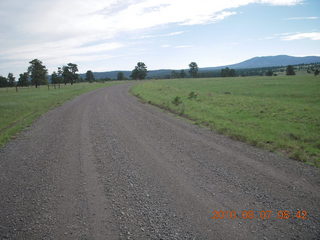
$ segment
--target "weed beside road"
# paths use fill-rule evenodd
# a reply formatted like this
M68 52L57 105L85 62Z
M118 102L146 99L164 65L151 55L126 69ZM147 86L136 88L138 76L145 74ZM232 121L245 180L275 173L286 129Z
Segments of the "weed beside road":
M217 132L227 135L235 139L247 142L253 145L281 153L294 159L306 162L313 165L320 165L320 81L319 77L309 76L250 77L200 79L185 79L149 81L136 85L132 88L133 94L150 103L169 110L192 120L197 124L206 126Z

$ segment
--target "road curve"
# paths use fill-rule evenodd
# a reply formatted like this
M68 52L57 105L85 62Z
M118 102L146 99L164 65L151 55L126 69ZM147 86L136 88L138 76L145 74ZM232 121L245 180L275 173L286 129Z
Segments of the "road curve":
M319 169L266 152L217 134L189 123L150 105L142 103L128 93L131 84L124 84L97 90L80 96L45 114L30 127L0 150L0 239L183 239L320 239L319 213L320 205L320 184ZM214 210L221 211L236 211L240 217L234 219L226 218L212 219ZM277 219L277 211L289 211L291 215L289 219ZM307 219L294 218L294 214L300 210L306 210L308 214ZM262 211L272 211L269 219L261 219ZM253 210L255 219L245 219L246 213Z

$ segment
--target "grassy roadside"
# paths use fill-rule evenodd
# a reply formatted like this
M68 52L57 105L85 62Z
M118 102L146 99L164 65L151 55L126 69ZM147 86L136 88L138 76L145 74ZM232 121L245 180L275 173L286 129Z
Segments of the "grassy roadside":
M46 85L37 89L33 87L27 88L19 88L19 92L15 92L15 88L0 89L0 146L2 146L20 131L31 124L35 119L49 110L64 103L64 102L84 93L98 88L105 87L121 83L122 82L110 82L106 83L83 83L71 85L61 85L60 89L51 87L49 91Z
M204 125L218 132L262 148L279 152L291 158L306 162L312 165L320 166L320 79L312 76L296 76L290 77L282 76L280 77L254 77L232 78L190 79L162 80L144 82L134 86L131 90L133 94L150 103L161 107L192 120L197 124Z

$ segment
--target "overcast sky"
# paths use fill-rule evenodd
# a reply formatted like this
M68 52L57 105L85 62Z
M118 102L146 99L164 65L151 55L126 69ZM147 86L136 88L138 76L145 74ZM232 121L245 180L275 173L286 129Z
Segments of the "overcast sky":
M0 0L0 75L7 76L8 72L13 72L16 76L26 70L31 60L38 57L49 69L49 73L70 62L78 64L80 72L84 72L88 70L99 71L122 70L132 70L138 61L144 61L149 69L162 69L166 68L177 69L186 68L191 61L196 61L200 67L208 67L236 63L252 57L284 54L297 56L320 55L320 1L315 0L160 0L16 0Z

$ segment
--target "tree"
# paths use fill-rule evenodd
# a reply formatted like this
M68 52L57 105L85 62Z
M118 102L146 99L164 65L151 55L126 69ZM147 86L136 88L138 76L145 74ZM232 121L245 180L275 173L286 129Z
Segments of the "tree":
M63 82L66 86L67 83L71 83L72 79L72 74L68 66L63 66L62 69L62 74Z
M221 77L227 77L229 69L228 66L227 68L221 69Z
M132 71L131 78L136 80L139 79L137 80L145 79L145 78L147 74L147 66L142 62L138 62L134 69Z
M47 84L47 80L46 76L47 74L47 70L40 60L36 59L33 60L28 63L32 64L28 67L28 73L29 73L31 78L31 82L36 88L40 85L43 84Z
M174 70L171 71L171 76L169 76L173 79L178 78L180 77L180 73Z
M77 64L69 63L68 62L67 66L63 66L62 69L62 78L65 85L68 83L70 83L72 85L79 80L79 75L75 72L78 72Z
M312 65L308 66L307 71L308 73L312 73L315 75L313 76L318 76L320 72L320 64L318 63L314 63L316 64L310 64Z
M230 69L227 67L223 69L221 69L221 77L235 77L236 75L236 73L234 69Z
M54 85L59 83L59 77L57 73L57 72L54 71L51 76L51 83L54 84Z
M286 69L286 75L295 75L294 67L292 65L288 65Z
M92 83L95 79L93 74L91 70L89 70L86 72L86 76L85 80L90 83Z
M265 74L267 76L273 76L273 71L269 69Z
M8 85L8 83L7 78L6 78L2 76L0 76L0 86L1 88L9 86Z
M196 77L197 77L198 70L198 66L197 63L193 62L192 61L189 65L189 72L191 76L195 78Z
M58 67L57 76L58 76L57 81L59 82L57 82L60 89L60 85L63 81L63 71L61 67Z
M180 73L180 78L185 78L186 76L186 74L184 70L181 70Z
M78 70L77 64L69 63L67 65L71 73L70 78L70 82L72 86L73 84L74 83L78 81L78 77L79 77L77 73L75 73L79 71Z
M229 72L229 77L235 77L236 75L236 73L234 69L230 69Z
M12 73L9 73L7 78L8 80L8 85L9 87L13 87L15 84L15 78Z
M24 72L26 73L23 73L19 75L18 86L22 87L24 86L28 86L29 84L29 76L28 72Z
M125 78L124 73L122 72L118 72L117 76L117 80L124 80Z

